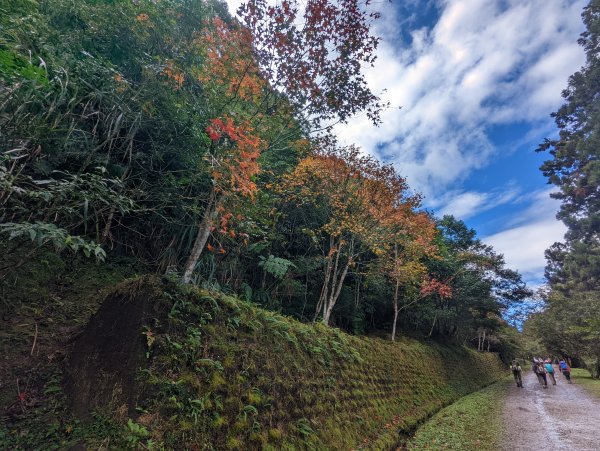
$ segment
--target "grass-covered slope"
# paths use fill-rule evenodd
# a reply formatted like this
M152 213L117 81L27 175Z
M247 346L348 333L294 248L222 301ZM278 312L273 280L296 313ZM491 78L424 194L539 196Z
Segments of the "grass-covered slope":
M450 347L403 338L395 343L377 339L353 337L331 328L303 324L224 295L193 289L183 289L175 284L148 277L122 283L107 299L74 346L68 372L68 390L78 411L107 408L117 422L129 423L129 441L176 449L344 449L358 448L383 449L392 447L418 424L445 405L496 380L504 374L500 361L495 354L479 354L461 347ZM143 368L133 380L131 371L139 363Z
M514 383L511 376L504 380L462 398L458 401L435 414L429 421L419 428L406 447L409 451L421 451L437 449L442 450L483 451L493 451L503 449L504 435L502 412L504 401L508 387Z

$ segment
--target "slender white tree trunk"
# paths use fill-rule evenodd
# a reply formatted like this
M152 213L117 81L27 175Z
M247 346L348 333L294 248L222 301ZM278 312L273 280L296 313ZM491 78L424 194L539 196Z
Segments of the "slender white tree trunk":
M192 275L200 256L208 240L217 212L218 201L216 197L216 193L212 192L209 202L204 213L201 221L198 227L197 235L191 252L184 267L184 272L182 278L182 282L186 284L190 284Z
M341 293L341 290L346 277L350 266L352 263L352 255L351 252L340 275L338 276L339 272L337 270L338 263L336 259L336 270L333 275L332 285L329 298L326 303L325 312L323 318L323 322L325 325L329 325L330 317L334 307ZM353 251L353 245L349 248Z
M396 330L397 324L397 320L399 312L398 303L398 298L400 282L397 278L395 289L393 302L394 312L393 326L392 328L391 341L395 341Z
M486 336L486 330L484 327L483 331L483 335L482 340L480 352L481 351L483 352L485 344Z
M332 311L340 295L343 283L347 275L348 269L350 265L352 260L350 258L345 265L343 270L337 282L335 292L333 286L332 288L328 302L327 301L326 311L323 317L323 323L329 326L329 322ZM337 281L334 278L333 282L335 283Z
M428 336L429 337L433 336L431 335L433 334L437 319L437 311L434 316L434 317L431 329Z
M326 264L324 276L324 280L318 303L316 307L313 319L313 323L315 323L319 315L324 308L325 303L328 295L329 283L331 276L333 257L332 250L334 245L334 241L332 237L330 239L330 246L328 255L326 260Z

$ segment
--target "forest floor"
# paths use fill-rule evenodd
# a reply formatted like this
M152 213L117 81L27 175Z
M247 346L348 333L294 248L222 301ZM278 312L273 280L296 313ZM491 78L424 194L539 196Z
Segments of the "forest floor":
M559 450L588 451L600 451L598 426L600 422L600 398L595 397L575 380L570 385L562 375L556 374L557 386L550 383L546 390L538 382L534 373L524 369L524 388L518 388L514 383L510 388L505 399L503 414L505 429L505 438L503 446L505 450L518 450L522 451L543 449L547 451Z

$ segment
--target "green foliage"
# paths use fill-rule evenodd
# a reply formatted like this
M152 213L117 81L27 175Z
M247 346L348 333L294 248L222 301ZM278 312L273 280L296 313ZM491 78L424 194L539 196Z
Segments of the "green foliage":
M21 82L24 80L34 81L47 86L48 82L44 69L41 66L44 62L40 59L40 67L35 66L24 57L16 53L9 51L0 49L0 80L8 83Z
M283 279L285 275L290 267L294 267L294 264L289 260L271 255L266 258L260 255L258 265L262 268L268 273L274 276L279 279Z
M12 240L16 238L26 237L40 247L50 242L57 250L69 249L74 252L80 251L87 257L94 256L97 260L102 261L106 258L106 252L97 244L92 241L88 241L81 237L69 235L66 230L59 228L52 224L37 222L33 224L26 223L24 224L6 223L0 224L0 233L9 234L8 239Z
M158 440L168 449L179 448L184 444L211 442L216 448L238 447L247 448L272 446L278 449L295 448L309 445L319 449L348 448L367 443L378 449L398 443L398 431L410 431L423 419L460 396L498 379L505 373L496 355L476 353L465 348L436 345L403 338L396 344L376 339L356 338L322 325L310 326L258 308L252 304L221 294L167 284L160 284L165 293L160 294L174 304L167 318L149 318L149 322L164 325L157 329L148 368L139 375L145 394L138 407L144 412L144 425L151 439ZM145 289L133 281L118 288L124 298L156 296L156 287ZM385 425L394 421L394 429Z
M207 167L203 159L207 144L203 128L207 121L206 104L196 77L189 75L188 83L178 90L164 70L171 64L191 72L202 60L193 41L211 7L201 2L137 2L87 1L74 3L60 0L19 5L11 3L7 14L3 14L0 41L21 60L30 54L33 61L43 61L48 83L18 80L2 91L2 102L0 150L7 158L1 165L13 196L3 185L2 200L11 199L5 216L12 222L19 222L33 212L76 235L88 234L105 243L121 243L130 252L146 256L163 255L165 267L177 261L189 245L189 229L202 209ZM169 246L173 236L181 237L181 242ZM34 195L22 195L23 189ZM36 203L47 202L40 209Z
M148 438L149 434L145 427L136 423L129 418L127 422L127 427L128 431L126 437L128 444L133 448L137 447L140 443Z
M567 88L561 93L566 103L553 114L559 131L559 137L542 143L537 151L548 151L551 157L540 168L550 183L556 185L560 190L551 196L562 201L558 216L568 228L564 243L556 243L546 251L547 262L546 277L550 285L550 290L543 294L547 309L534 319L534 326L539 338L549 351L577 358L594 369L595 373L600 375L600 311L600 299L597 295L600 285L600 131L600 48L598 44L600 37L600 1L591 0L584 10L582 16L586 28L578 41L586 53L586 61L583 67L570 77Z

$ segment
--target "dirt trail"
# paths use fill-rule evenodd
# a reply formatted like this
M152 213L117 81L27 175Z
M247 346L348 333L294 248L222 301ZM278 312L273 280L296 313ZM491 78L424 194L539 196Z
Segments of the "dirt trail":
M524 366L524 388L517 388L515 383L511 388L506 399L503 412L506 435L504 443L504 451L518 451L539 450L550 451L559 450L582 451L600 451L600 400L593 397L575 383L569 385L561 374L556 374L557 385L553 386L550 381L547 390L539 384L535 375L530 369Z

